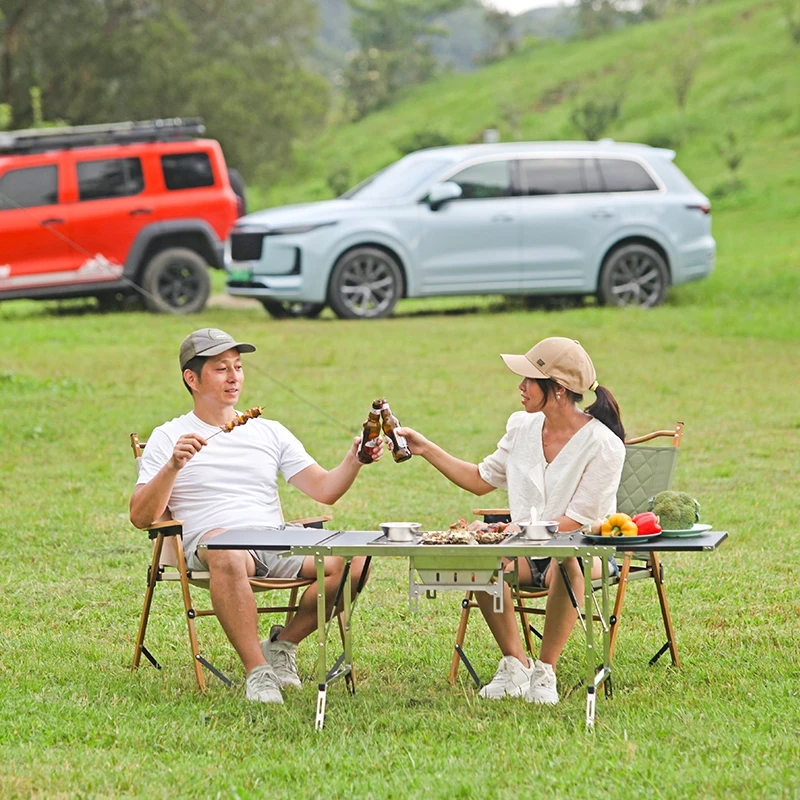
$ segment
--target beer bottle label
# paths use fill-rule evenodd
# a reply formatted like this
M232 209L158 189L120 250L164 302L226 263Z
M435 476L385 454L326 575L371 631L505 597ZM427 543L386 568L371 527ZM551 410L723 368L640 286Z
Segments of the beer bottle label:
M404 449L408 447L407 441L405 437L398 434L395 429L393 434L396 446L400 449Z

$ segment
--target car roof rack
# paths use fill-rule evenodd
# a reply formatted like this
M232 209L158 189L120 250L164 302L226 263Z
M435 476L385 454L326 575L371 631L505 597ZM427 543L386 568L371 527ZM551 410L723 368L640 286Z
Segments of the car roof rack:
M34 129L0 132L0 154L30 154L51 150L104 145L170 141L190 139L203 134L205 130L202 118L173 118L90 125Z

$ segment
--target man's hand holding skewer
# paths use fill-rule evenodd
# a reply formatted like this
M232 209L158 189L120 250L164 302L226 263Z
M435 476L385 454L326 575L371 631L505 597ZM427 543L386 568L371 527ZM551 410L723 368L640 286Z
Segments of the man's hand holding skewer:
M172 466L177 471L183 468L207 443L206 439L196 433L188 433L180 436L175 445L172 456Z

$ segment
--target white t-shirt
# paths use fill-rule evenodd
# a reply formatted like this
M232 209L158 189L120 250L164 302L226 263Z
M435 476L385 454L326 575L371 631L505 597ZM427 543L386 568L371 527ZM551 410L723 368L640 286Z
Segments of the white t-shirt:
M616 495L623 468L625 449L623 442L601 421L593 419L576 432L549 465L545 458L542 441L543 413L519 411L512 414L507 423L506 433L498 444L498 449L479 464L480 475L488 483L498 488L507 489L512 520L528 519L532 505L537 509L539 520L547 520L566 515L584 525L616 511Z
M179 471L169 501L168 508L172 518L184 520L184 548L190 552L195 540L207 531L218 528L280 525L283 521L277 487L278 471L288 480L315 462L297 438L281 424L275 421L257 418L244 425L216 436ZM142 458L137 485L149 482L171 458L177 438L186 433L196 433L206 438L220 428L204 423L191 411L156 428L148 441Z

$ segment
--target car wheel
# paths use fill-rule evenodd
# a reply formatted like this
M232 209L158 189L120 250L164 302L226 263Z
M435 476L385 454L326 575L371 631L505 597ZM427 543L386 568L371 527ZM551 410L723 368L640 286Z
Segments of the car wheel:
M396 260L385 251L372 247L357 247L341 256L334 267L330 279L328 297L329 304L338 317L345 319L370 319L387 317L392 311L403 292L403 279L400 267Z
M144 291L144 301L147 308L151 311L162 313L185 314L195 313L203 309L210 293L210 279L205 261L196 251L187 248L175 247L159 251L146 265L141 284Z
M669 281L667 266L662 256L654 249L644 244L635 243L622 246L612 252L606 257L601 271L598 289L598 299L601 304L615 306L636 306L649 309L664 302Z
M267 312L275 319L298 318L307 318L312 319L317 318L325 307L325 303L310 303L286 301L277 300L273 298L261 298L260 301Z

